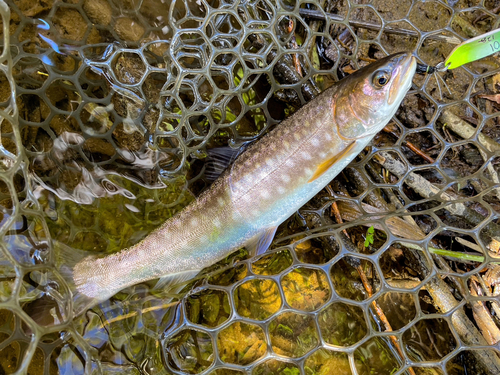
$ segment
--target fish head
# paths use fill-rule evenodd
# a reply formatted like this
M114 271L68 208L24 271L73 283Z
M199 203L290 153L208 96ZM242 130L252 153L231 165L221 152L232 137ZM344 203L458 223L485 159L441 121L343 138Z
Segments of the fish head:
M381 130L391 119L411 86L413 77L416 71L416 59L409 53L397 53L379 60L359 70L340 82L332 105L335 121L340 135L344 138L353 140L372 136Z

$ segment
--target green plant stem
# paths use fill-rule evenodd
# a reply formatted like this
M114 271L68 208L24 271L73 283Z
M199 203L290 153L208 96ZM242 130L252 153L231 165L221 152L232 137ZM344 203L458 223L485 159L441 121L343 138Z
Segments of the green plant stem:
M475 255L466 253L462 253L448 250L441 249L429 246L428 245L428 250L432 253L437 255L450 257L463 260L469 261L482 262L486 259L481 255ZM411 243L402 242L402 245L413 249L420 250L424 250L421 246Z
M432 247L428 247L429 251L434 254L444 256L460 259L465 260L479 262L483 262L484 260L484 256L478 255L474 255L466 253L457 252L448 250L440 249Z

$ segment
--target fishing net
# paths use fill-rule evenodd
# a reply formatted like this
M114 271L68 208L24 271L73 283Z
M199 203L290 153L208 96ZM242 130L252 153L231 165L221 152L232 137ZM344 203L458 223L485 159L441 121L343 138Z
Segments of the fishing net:
M113 252L133 244L184 207L209 184L204 177L206 149L229 145L236 148L257 138L336 81L378 58L398 51L413 51L422 64L437 65L459 42L498 27L498 1L327 0L323 1L124 0L0 0L3 30L0 67L0 373L58 374L111 373L132 374L500 374L499 267L500 236L499 121L500 62L493 56L451 71L416 76L414 85L392 122L344 172L280 228L269 252L254 260L242 249L210 269L173 298L147 284L131 287L75 319L71 315L68 288L55 268L57 243L100 254ZM40 299L51 307L49 316L39 318L35 302Z

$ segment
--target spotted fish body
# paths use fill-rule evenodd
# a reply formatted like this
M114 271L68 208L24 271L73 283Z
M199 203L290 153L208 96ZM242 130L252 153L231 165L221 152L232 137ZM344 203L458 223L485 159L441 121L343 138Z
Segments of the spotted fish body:
M167 221L139 243L118 253L97 259L88 257L77 263L71 273L77 310L82 310L106 299L127 286L167 275L191 274L218 261L240 247L253 243L265 233L274 234L273 230L322 189L366 147L376 133L384 127L394 114L410 86L416 67L415 59L410 54L396 54L380 60L344 79L324 92L247 149L219 179L194 202L177 215Z

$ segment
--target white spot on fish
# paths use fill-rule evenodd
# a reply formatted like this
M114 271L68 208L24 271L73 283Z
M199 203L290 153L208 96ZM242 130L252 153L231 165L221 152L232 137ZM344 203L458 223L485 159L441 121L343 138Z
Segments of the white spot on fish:
M218 228L222 227L221 226L221 221L218 219L214 219L213 224Z
M251 215L255 217L259 216L260 215L260 211L256 209L255 209L251 211Z
M324 137L325 137L326 141L327 139L328 141L332 139L331 135L328 133L326 133Z
M218 198L217 202L219 206L219 207L223 207L225 204L224 199L220 198Z
M285 141L283 143L284 148L287 149L290 147L290 146L289 142Z
M291 179L289 175L283 175L281 178L283 182L287 183L290 182Z
M326 155L328 155L324 152L319 153L318 157L322 159L326 158Z
M277 190L279 194L283 194L287 191L286 190L284 187L280 186L279 186Z
M311 141L311 145L315 147L317 147L321 144L320 143L319 139L315 138L314 137Z
M306 168L305 170L304 168L304 172L308 175L312 174L313 172L310 168Z
M267 165L271 165L272 163L272 159L270 158L266 158L265 161Z
M197 226L199 223L198 219L195 218L191 220L190 225L193 226Z
M302 152L301 155L302 159L307 160L311 160L312 158L310 154L306 152Z
M301 138L300 134L296 133L294 133L294 139L297 141L299 141Z
M260 196L264 199L269 199L270 197L269 192L265 190L263 190L260 192Z

